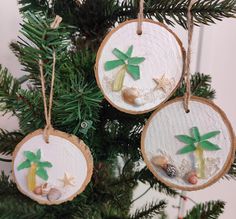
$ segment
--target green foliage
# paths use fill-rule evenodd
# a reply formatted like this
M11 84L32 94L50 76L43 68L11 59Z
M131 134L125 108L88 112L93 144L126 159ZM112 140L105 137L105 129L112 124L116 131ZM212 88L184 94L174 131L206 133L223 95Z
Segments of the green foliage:
M184 219L215 219L219 218L219 217L223 212L225 204L223 201L211 201L209 202L198 204L197 205L193 207L193 209L189 211Z
M123 85L124 78L125 76L125 72L128 72L134 80L136 80L140 79L140 70L138 64L142 63L145 59L146 58L140 57L131 57L133 50L133 45L131 45L125 53L124 53L118 49L117 48L113 49L112 53L118 58L117 60L107 61L104 66L106 71L112 70L113 69L119 66L121 66L121 68L117 74L116 78L113 84L113 89L114 91L118 91L122 89Z
M54 20L51 18L47 18L44 14L39 12L35 14L28 12L23 15L24 21L21 25L21 29L20 31L23 37L19 37L19 40L15 43L11 44L11 47L18 58L25 72L30 73L28 77L32 83L36 85L40 85L39 70L39 57L44 61L44 67L46 82L50 77L52 70L53 50L55 50L57 63L56 68L56 72L60 72L60 65L66 62L67 53L67 49L70 41L68 40L70 33L64 25L60 25L57 29L51 29L50 25Z
M24 151L24 155L27 159L20 164L17 168L18 172L19 171L26 168L30 168L32 164L35 164L36 166L36 175L43 179L43 180L47 180L48 179L48 175L46 170L44 169L45 167L50 168L53 166L51 163L46 161L42 162L40 161L41 157L41 151L39 148L36 153L34 153L30 151Z
M36 175L43 179L43 180L47 181L48 180L48 176L47 172L44 168L40 167L38 167L36 171Z
M17 80L10 74L6 68L2 68L1 64L0 66L0 110L6 113L7 112L11 111L14 113L15 110L12 104L13 101L18 98L18 94L17 96L18 91L20 88L20 86Z
M25 70L29 73L28 78L33 86L30 90L19 90L18 99L14 98L14 109L17 109L16 114L19 119L20 127L25 134L44 126L43 105L38 103L42 103L41 86L40 82L38 60L40 56L43 59L45 76L47 86L46 91L48 95L49 91L49 86L51 78L52 68L52 51L56 50L56 74L54 94L54 101L52 122L54 127L70 133L77 134L81 133L84 137L83 130L80 133L82 121L92 121L94 125L98 120L98 112L100 108L100 103L103 96L95 84L92 68L95 58L95 54L87 50L79 51L75 53L68 53L67 48L70 42L68 29L63 24L55 30L50 29L50 24L53 20L46 17L39 13L33 14L28 12L24 15L25 19L21 32L28 39L27 43L22 37L17 43L13 43L11 46ZM28 44L30 39L34 45ZM91 126L90 130L94 130L94 126Z
M185 135L177 135L176 137L178 140L187 144L191 144L195 142L195 139L189 136Z
M150 219L157 215L162 215L165 208L167 204L165 201L155 201L157 202L152 202L148 204L146 204L143 208L136 210L135 214L129 218L132 219Z
M86 36L86 42L91 41L96 39L96 45L109 29L114 26L117 21L122 22L130 18L137 18L137 14L139 10L139 0L125 0L121 1L115 0L85 0L81 2L72 0L55 0L50 5L48 0L21 0L19 1L22 5L21 11L46 11L51 14L59 14L70 25L78 27L78 30L82 36ZM145 0L144 13L147 18L155 18L161 22L173 25L176 23L186 28L187 9L189 1L187 0L171 0L167 1L163 0ZM216 20L221 20L225 17L234 17L236 10L235 4L236 4L235 0L225 0L221 1L215 0L199 0L193 7L192 11L194 18L196 24L202 23L207 24L215 23Z
M196 144L202 148L203 150L212 151L219 150L221 149L219 146L208 141L207 140L207 139L212 138L220 134L220 131L213 131L205 134L201 136L198 128L197 127L193 127L191 130L193 136L181 135L177 135L176 138L180 141L185 143L188 144L177 152L179 154L183 154L195 151L196 149Z
M221 148L219 146L208 141L202 141L200 144L202 149L205 150L211 151L220 150Z
M199 129L197 127L193 127L192 129L192 133L195 140L195 141L199 142L197 141L200 141L200 136Z
M161 193L165 194L172 197L177 197L175 196L179 193L178 192L172 189L164 184L158 180L156 178L147 168L148 167L145 167L140 170L135 172L134 177L134 181L138 181L137 180L143 183L148 184L154 189L160 192Z
M214 132L210 132L205 134L201 136L200 140L203 141L216 136L221 133L219 132L221 131L212 131Z
M19 142L23 139L24 135L21 132L15 131L10 132L6 130L0 129L0 153L6 155L10 155L12 153L16 146L18 142Z
M226 179L233 179L231 178L236 179L235 176L236 178L236 156L235 154L234 160L228 172L225 176Z
M192 145L187 145L182 148L178 151L178 154L183 154L195 151L196 150L196 146L195 148L194 144L190 144Z
M30 160L26 159L28 160L26 160L20 164L17 168L18 171L26 168L30 168L31 167L31 163Z
M191 76L191 91L192 95L202 97L204 97L208 99L214 99L215 97L215 91L211 86L211 76L200 73L199 74L198 72L192 75ZM184 81L183 81L180 86L175 93L171 98L172 99L176 97L182 97L184 94L186 89L186 85Z

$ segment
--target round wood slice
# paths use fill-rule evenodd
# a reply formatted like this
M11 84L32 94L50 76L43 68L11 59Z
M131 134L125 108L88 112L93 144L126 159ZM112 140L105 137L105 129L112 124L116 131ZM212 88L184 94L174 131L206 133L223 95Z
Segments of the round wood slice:
M50 130L49 143L45 143L43 136L43 130L39 129L28 135L17 145L13 155L13 175L18 188L22 193L41 204L51 205L60 204L64 202L72 200L74 198L79 194L84 191L85 188L90 181L93 170L93 160L89 148L85 145L83 141L72 135L52 129ZM27 179L30 167L19 170L18 169L21 163L27 159L25 153L28 151L33 152L35 155L39 149L41 153L40 162L50 162L53 166L44 168L47 172L48 176L48 180L44 180L37 175L36 176L36 186L39 187L46 184L43 195L36 195L34 192L30 191L27 183ZM53 200L48 198L48 196L50 189L56 189L56 193L51 193ZM64 182L65 177L69 179L69 184L65 184ZM60 195L58 196L58 190Z
M167 100L174 92L177 88L182 78L185 53L181 42L177 36L168 27L161 23L152 20L144 19L142 27L142 35L137 34L138 19L126 21L110 31L103 41L98 51L96 61L95 71L97 83L109 103L121 111L132 114L139 114L151 111ZM114 49L118 49L118 50L128 54L128 50L132 47L132 51L131 58L136 57L143 57L145 60L136 65L135 69L139 68L140 75L139 79L133 77L126 65L123 85L120 91L114 90L114 85L117 75L124 65L120 65L112 69L106 69L107 62L119 59L114 53ZM128 65L128 59L123 62ZM161 78L165 86L160 82Z
M190 112L186 113L183 106L183 98L177 98L164 104L153 113L147 122L143 131L141 141L141 149L144 160L150 170L155 176L156 178L172 188L189 191L202 189L209 186L214 183L224 175L230 167L234 159L235 151L235 136L231 125L224 112L212 102L203 98L196 97L192 97L189 104ZM196 155L196 151L190 151L186 153L181 153L181 151L188 143L179 140L179 135L186 135L195 138L193 134L194 127L197 127L201 137L199 141L203 142L204 140L203 135L210 132L219 131L216 135L206 140L213 143L209 146L214 148L214 150L209 150L209 148L205 148L203 152L203 160L205 164L205 168L201 168L204 170L205 177L197 176L197 184L192 184L188 181L190 173L197 173L197 165L199 165L199 156ZM157 164L152 160L157 156L159 160L156 159L156 163L160 163L160 156L166 158L169 164L174 165L177 175L178 176L172 178L167 175L166 166ZM201 147L205 146L206 143L200 143ZM200 144L194 143L194 147ZM170 173L174 172L169 168ZM220 149L216 150L217 145Z

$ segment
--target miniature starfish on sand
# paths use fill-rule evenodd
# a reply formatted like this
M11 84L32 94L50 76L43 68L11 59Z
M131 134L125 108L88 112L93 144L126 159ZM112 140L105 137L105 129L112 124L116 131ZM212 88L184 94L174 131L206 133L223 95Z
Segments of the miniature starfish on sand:
M75 178L72 176L70 176L66 173L64 173L64 178L63 179L59 179L62 183L63 181L63 187L70 186L75 186L74 181Z
M170 88L172 84L170 80L164 76L166 75L164 73L160 78L156 79L158 78L153 78L153 79L156 84L155 90L156 89L160 89L165 93L167 93Z

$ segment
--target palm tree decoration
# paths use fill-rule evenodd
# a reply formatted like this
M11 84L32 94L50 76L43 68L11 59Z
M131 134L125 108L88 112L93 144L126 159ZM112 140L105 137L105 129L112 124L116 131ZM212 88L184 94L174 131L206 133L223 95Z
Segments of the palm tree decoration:
M117 74L114 82L113 83L112 90L115 91L119 91L122 89L125 76L125 74L126 72L130 74L133 79L136 80L140 79L140 69L138 65L139 64L141 63L146 59L142 57L131 57L133 50L133 46L131 45L128 49L126 53L121 52L119 49L116 48L111 52L119 59L115 60L107 61L105 64L105 70L108 71L113 69L119 66L121 66L121 67Z
M41 157L41 151L39 148L36 153L30 152L32 151L24 151L24 155L26 158L26 160L19 165L17 169L18 171L26 168L30 168L27 177L27 182L28 188L31 192L32 191L35 189L36 185L36 175L43 179L44 181L48 180L48 175L46 170L44 169L47 168L51 168L52 166L53 165L49 162L45 161L44 162L40 161Z
M184 154L192 152L196 152L195 153L197 164L197 174L199 178L205 178L205 166L204 155L204 151L214 151L222 149L217 145L212 143L211 142L207 140L220 134L220 131L215 131L209 132L203 135L200 135L199 129L197 127L193 127L191 131L192 132L192 136L182 135L177 135L176 138L180 141L186 143L187 145L185 146L176 153L180 154Z

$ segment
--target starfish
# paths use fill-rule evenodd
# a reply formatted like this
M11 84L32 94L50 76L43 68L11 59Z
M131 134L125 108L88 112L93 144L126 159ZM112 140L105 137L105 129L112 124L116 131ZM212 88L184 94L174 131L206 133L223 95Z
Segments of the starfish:
M154 88L158 89L162 89L164 93L167 93L168 89L169 91L168 87L171 86L171 83L169 79L165 77L165 75L164 73L161 77L161 78L158 79L154 78L153 79L156 84L156 87Z
M74 182L73 182L75 178L72 176L70 176L66 173L64 173L64 178L62 179L58 179L63 182L64 186L63 184L63 187L70 186L75 186Z

